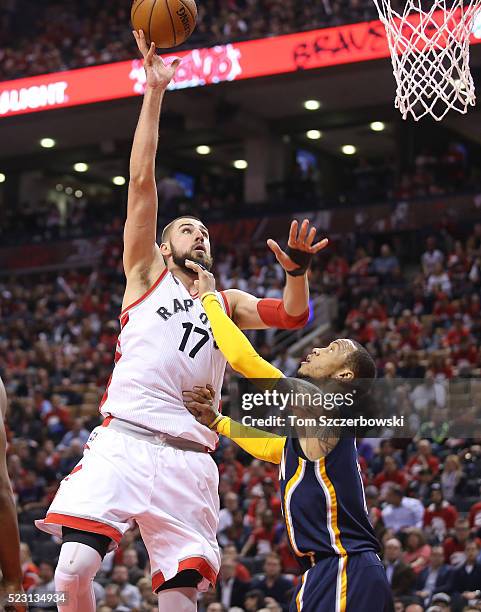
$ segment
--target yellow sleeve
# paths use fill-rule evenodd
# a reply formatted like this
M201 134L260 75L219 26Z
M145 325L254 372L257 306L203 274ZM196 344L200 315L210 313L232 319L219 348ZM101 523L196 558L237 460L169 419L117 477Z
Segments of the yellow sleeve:
M224 417L216 423L215 428L218 433L227 437L232 440L248 453L258 459L276 464L280 464L284 447L286 441L286 437L277 436L252 427L245 426L227 417Z
M278 380L284 377L282 372L263 359L256 351L243 333L225 313L215 293L208 292L202 296L201 301L210 322L215 341L233 369L250 379L273 379Z

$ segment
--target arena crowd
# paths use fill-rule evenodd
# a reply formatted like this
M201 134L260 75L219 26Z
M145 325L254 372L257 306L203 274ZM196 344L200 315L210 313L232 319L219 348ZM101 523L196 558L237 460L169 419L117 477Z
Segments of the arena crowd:
M74 1L45 0L41 3L30 0L5 0L0 7L0 80L5 80L136 58L138 54L130 29L130 14L131 0L105 0L100 6L92 0ZM179 49L222 44L233 41L266 37L372 19L376 17L376 8L370 0L326 0L301 6L292 0L206 0L198 3L198 19L196 29L185 45Z

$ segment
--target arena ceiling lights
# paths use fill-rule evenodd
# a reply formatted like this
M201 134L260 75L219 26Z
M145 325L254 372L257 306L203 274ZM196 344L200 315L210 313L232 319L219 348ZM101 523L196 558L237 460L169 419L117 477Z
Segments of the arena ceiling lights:
M50 138L42 138L40 141L40 146L43 148L54 148L56 144L56 142L54 139Z
M175 56L184 59L168 89L184 89L246 79L283 74L390 57L384 26L380 21L370 21L285 35L180 52L176 52ZM51 109L62 108L137 96L143 93L145 86L145 74L141 59L125 61L8 81L0 82L0 118ZM480 44L481 40L473 34L470 40L471 44ZM163 59L168 61L174 57L164 53Z
M238 169L239 170L243 170L247 169L248 165L247 161L242 159L238 159L240 160L235 160L233 163L234 168Z
M196 150L197 154L202 155L207 155L211 153L211 148L207 145L200 145L196 147Z

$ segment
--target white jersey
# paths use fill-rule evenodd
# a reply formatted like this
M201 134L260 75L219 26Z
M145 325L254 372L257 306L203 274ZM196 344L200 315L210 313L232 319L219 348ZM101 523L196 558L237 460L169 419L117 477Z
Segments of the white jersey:
M111 415L156 431L198 442L214 450L217 440L217 434L198 423L184 406L181 391L211 384L215 390L215 405L219 402L226 362L225 358L215 344L207 316L198 297L192 297L184 285L165 269L160 277L147 293L123 311L120 316L121 326L115 357L115 366L100 406L103 416ZM218 292L219 300L229 315L228 304L224 295Z

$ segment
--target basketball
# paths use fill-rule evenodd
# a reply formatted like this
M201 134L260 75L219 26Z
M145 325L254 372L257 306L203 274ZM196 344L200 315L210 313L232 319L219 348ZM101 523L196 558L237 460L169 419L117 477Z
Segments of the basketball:
M171 48L179 45L189 38L195 27L197 15L197 8L194 0L134 0L131 11L131 20L135 30L143 30L148 44L154 42L157 48Z

